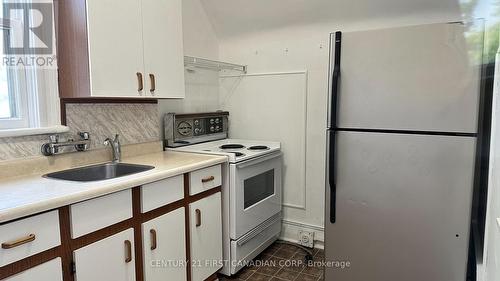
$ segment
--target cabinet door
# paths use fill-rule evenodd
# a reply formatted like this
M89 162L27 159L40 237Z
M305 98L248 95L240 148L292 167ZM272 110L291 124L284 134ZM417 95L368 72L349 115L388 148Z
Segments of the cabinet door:
M174 211L147 222L142 225L143 237L144 261L144 273L145 281L153 281L174 280L178 281L187 280L186 264L185 217L185 211L183 207Z
M192 269L192 281L203 281L219 270L222 266L222 236L221 199L221 194L220 192L213 195L190 204L190 229Z
M144 79L144 69L141 2L137 0L87 0L87 10L91 89L91 95L101 97L140 97L144 92L138 91L139 85L137 73L142 73Z
M62 274L62 267L60 257L50 261L42 264L38 266L34 267L23 272L8 278L4 281L38 281L42 280L59 281L63 281Z
M160 98L185 98L184 71L183 37L182 28L182 0L142 0L143 11L144 55L147 84L145 90L147 95L151 95ZM154 78L155 91L151 91Z
M115 281L135 281L135 275L134 240L133 228L122 232L89 245L79 249L74 252L74 259L76 270L75 276L77 281L94 281L98 280Z

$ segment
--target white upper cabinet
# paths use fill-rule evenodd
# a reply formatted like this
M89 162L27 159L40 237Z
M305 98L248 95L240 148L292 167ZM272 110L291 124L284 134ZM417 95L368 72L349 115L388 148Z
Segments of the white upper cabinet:
M91 96L100 97L135 97L144 95L144 91L139 91L139 84L137 73L144 74L143 37L141 6L141 1L135 0L87 0L88 33L90 65Z
M145 77L147 86L145 89L146 94L154 97L163 98L184 98L185 94L184 73L183 44L182 21L182 0L142 0L144 49Z
M78 17L62 17L61 22L65 26L60 33L59 40L64 49L62 49L60 74L62 81L60 85L62 97L96 97L119 98L185 98L182 19L182 0L86 0L86 22L78 22ZM65 13L78 11L81 7L76 4L65 4L60 4L61 12ZM81 37L70 37L74 33L85 37L87 46L80 45ZM86 25L87 33L82 33L77 27ZM83 48L88 48L88 52L78 52ZM88 63L88 70L81 66ZM75 28L66 32L65 28ZM81 58L81 56L88 56L87 60Z

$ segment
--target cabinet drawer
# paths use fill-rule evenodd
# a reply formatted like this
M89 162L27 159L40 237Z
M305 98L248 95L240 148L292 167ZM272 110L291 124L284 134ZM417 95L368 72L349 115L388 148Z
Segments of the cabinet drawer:
M183 175L174 177L144 185L141 188L141 196L142 200L141 205L141 211L144 213L169 204L184 198L184 182Z
M61 258L57 258L50 261L29 269L25 271L8 278L4 281L38 281L42 280L59 281L63 281L62 273L62 269Z
M220 186L222 182L221 169L221 165L219 165L195 171L190 174L190 195L194 195L211 189Z
M71 220L71 226L72 238L76 238L131 218L133 213L132 210L132 194L131 189L119 192L94 199L75 204L70 206Z
M2 225L0 225L0 267L58 246L61 244L60 237L60 232L58 210L53 211L30 217Z

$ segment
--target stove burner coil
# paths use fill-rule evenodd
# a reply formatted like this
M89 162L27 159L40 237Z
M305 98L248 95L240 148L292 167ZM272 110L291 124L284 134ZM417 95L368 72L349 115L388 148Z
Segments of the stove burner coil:
M227 144L225 145L220 146L221 149L241 149L246 147L240 144Z
M247 149L249 150L269 150L270 148L266 146L252 146Z

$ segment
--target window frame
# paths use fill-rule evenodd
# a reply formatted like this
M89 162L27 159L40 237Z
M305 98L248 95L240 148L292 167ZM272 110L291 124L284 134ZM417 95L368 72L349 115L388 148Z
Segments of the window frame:
M7 68L7 75L9 91L9 99L13 105L11 105L16 111L16 116L9 118L0 118L0 137L15 135L15 136L26 135L36 135L40 132L45 133L52 130L56 132L69 131L67 127L61 125L57 71L57 67L54 69L46 69L37 67L13 68ZM6 15L0 15L0 31L9 36L8 30L12 29L13 25L22 25L24 21L13 19L6 19ZM54 49L54 53L56 56L56 39L55 26L56 22L54 1L49 1L53 3L53 24L52 37ZM0 0L0 5L4 3L10 0ZM9 42L4 39L4 43Z

